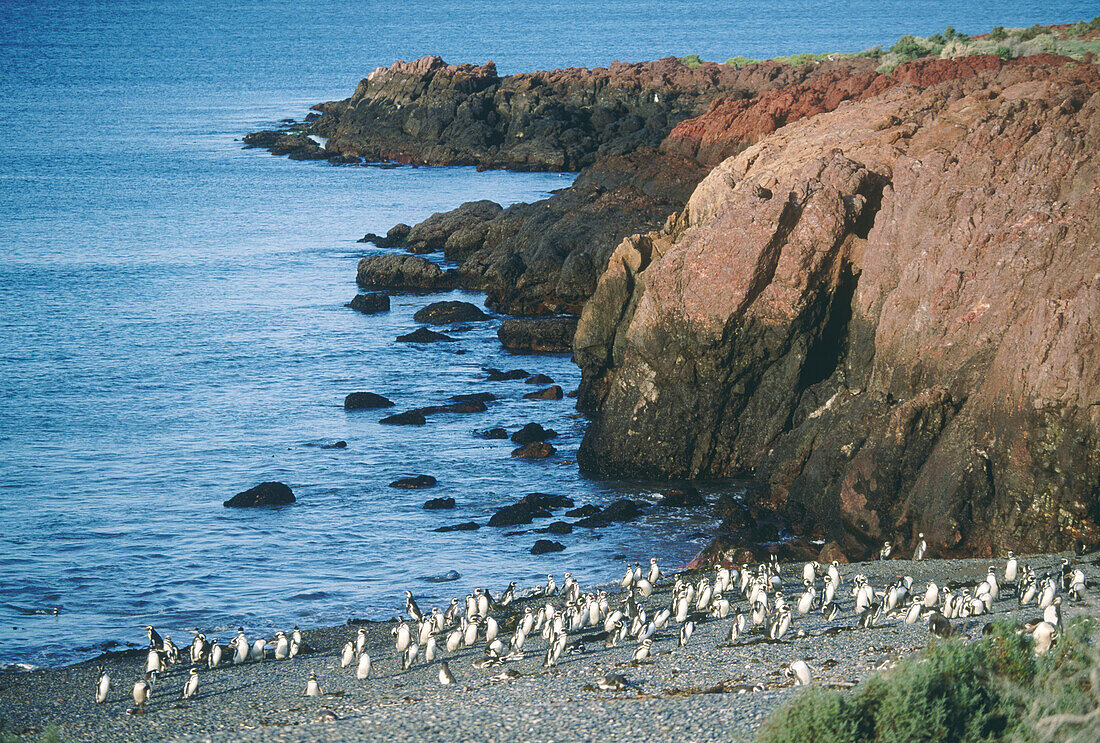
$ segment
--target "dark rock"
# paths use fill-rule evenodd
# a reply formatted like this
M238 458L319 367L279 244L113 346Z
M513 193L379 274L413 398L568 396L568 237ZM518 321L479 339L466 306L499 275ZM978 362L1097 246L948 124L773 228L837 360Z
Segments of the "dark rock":
M535 442L548 440L557 436L557 432L552 429L544 429L540 424L531 422L527 424L511 435L511 440L521 446Z
M359 240L360 243L370 242L381 248L391 248L400 246L407 238L412 228L406 224L400 223L391 227L385 236L380 236L374 233L369 233Z
M458 402L445 405L435 406L429 406L412 410L412 412L427 416L439 413L453 413L468 414L486 412L488 409L484 402L476 401L468 401L466 402Z
M428 510L440 510L453 509L455 506L455 499L452 497L443 497L428 500L423 505L423 509Z
M496 381L508 381L526 378L529 374L525 371L520 369L507 371L503 371L491 368L486 370L487 374L486 379L491 382Z
M559 386L555 385L545 389L536 391L523 395L524 399L541 400L559 400L563 398L563 389Z
M392 415L382 419L379 423L390 425L426 425L426 420L425 416L414 411L409 411L402 413Z
M365 294L357 294L346 306L365 314L374 314L389 311L390 307L390 298L388 295L379 293L369 293Z
M398 342L419 343L442 342L454 342L455 338L424 328L420 328L410 333L396 337Z
M439 266L424 258L417 256L397 254L367 256L359 260L357 271L357 284L363 288L400 289L430 291L450 288L453 281Z
M417 475L399 479L390 483L389 486L394 488L413 489L420 489L435 486L438 482L433 476L425 475Z
M330 444L321 445L323 449L343 449L347 448L347 442L343 440L339 440Z
M507 439L508 437L507 431L503 428L498 427L479 432L474 434L479 438L494 440L501 439Z
M497 400L495 395L491 393L476 393L474 394L460 394L452 396L447 399L451 402L480 402L485 403Z
M566 392L566 397L571 399L575 399L578 398L579 394L579 390L573 390L567 393Z
M453 582L461 578L461 574L457 571L451 570L444 574L439 576L422 576L417 579L421 581L431 583Z
M502 507L490 518L488 525L494 527L511 526L531 523L533 518L543 518L551 516L550 511L521 502L511 505Z
M527 444L512 451L511 456L520 458L535 459L548 457L554 454L556 450L553 446L546 442L538 441Z
M829 542L821 548L816 560L823 565L827 565L835 561L842 564L849 563L848 559L840 547L836 542Z
M473 531L479 529L480 525L475 522L467 522L458 524L440 527L433 530L435 532Z
M226 507L246 508L251 507L278 506L292 504L296 499L291 489L286 485L280 482L264 482L254 487L237 494L222 504Z
M553 384L554 380L546 375L540 373L532 376L526 379L524 383L535 385L546 385Z
M556 552L560 552L565 550L565 546L558 542L539 539L531 549L531 554L537 555Z
M516 318L505 320L498 330L498 337L504 347L509 350L526 353L571 352L573 339L577 326L577 319L572 317L554 317L552 318Z
M415 321L425 323L440 325L461 322L470 322L490 319L488 315L481 311L477 306L467 302L457 301L443 301L430 304L417 311L413 316Z
M465 202L455 210L434 214L411 229L404 243L408 250L417 253L445 251L448 260L463 260L472 249L481 247L491 221L503 211L500 205L488 200Z
M565 515L571 517L585 518L596 514L600 512L600 509L596 506L588 503L587 505L567 511Z
M572 525L567 522L558 521L550 524L544 529L538 531L543 531L547 533L558 534L568 534L572 533L573 529Z
M309 137L303 134L293 133L282 131L263 131L246 135L243 140L245 148L261 148L269 150L273 155L288 155L293 160L312 160L327 159L330 154Z
M638 517L641 513L641 508L636 501L629 499L621 499L611 504L596 514L580 519L575 525L589 528L605 526L611 523L630 521Z
M574 502L571 498L564 496L541 493L530 493L522 498L519 503L538 509L572 508L574 506Z
M657 504L659 507L674 508L700 508L705 506L705 500L696 488L689 485L670 490L664 494L662 498Z
M374 409L387 407L391 407L395 404L388 399L380 395L369 392L355 392L345 396L344 406L346 410L369 409Z

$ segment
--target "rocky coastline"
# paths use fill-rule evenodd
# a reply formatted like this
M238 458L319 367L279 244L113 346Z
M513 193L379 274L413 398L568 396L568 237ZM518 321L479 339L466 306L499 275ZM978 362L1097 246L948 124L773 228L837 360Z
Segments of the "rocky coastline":
M323 104L298 131L328 138L322 152L335 163L374 161L580 171L573 185L540 202L508 207L478 201L366 240L391 249L440 254L459 268L444 271L418 255L366 257L358 266L361 287L426 290L459 286L487 292L489 307L521 318L579 318L572 348L583 375L577 408L591 419L578 462L593 477L642 476L668 480L744 476L757 481L746 508L753 522L779 522L792 550L822 538L853 559L868 557L887 539L910 547L921 531L941 555L991 555L1007 549L1053 550L1100 543L1100 342L1099 219L1100 78L1095 61L1042 53L1013 59L993 54L917 59L885 71L861 55L807 64L686 65L677 60L498 77L494 66L448 65L433 57L377 70L347 100ZM749 549L757 559L777 549L755 541L738 513L706 555L720 561ZM249 143L275 142L272 133L257 133Z

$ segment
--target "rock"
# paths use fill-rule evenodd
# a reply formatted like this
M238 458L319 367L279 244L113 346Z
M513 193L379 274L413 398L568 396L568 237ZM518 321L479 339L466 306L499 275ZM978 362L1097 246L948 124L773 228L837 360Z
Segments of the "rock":
M392 415L382 419L379 423L390 425L426 425L426 419L424 415L414 411L409 411L402 413Z
M296 499L291 489L286 485L280 482L264 482L254 487L237 494L222 504L226 507L242 508L286 505L294 503Z
M424 258L418 256L397 254L367 256L361 259L358 264L356 281L359 286L366 289L398 289L427 291L449 289L453 281L439 266Z
M443 497L428 500L423 505L423 509L428 510L440 510L453 509L455 506L455 499L452 497Z
M480 402L485 403L497 400L495 395L491 393L475 393L473 394L460 394L452 396L447 399L451 402L459 403L474 402Z
M666 492L656 506L666 508L700 508L705 506L705 500L695 487L686 485L679 488L675 488Z
M446 342L454 342L455 339L445 334L436 332L425 328L420 328L410 333L396 337L398 342L417 343Z
M269 150L273 155L288 155L293 160L312 160L327 159L330 155L313 140L304 134L281 131L263 131L246 135L243 140L245 148L261 148Z
M540 385L548 385L553 384L554 380L548 376L540 373L533 375L525 380L525 384Z
M374 233L369 233L357 241L363 243L370 242L381 248L391 248L401 246L406 240L412 228L406 224L400 223L390 228L385 236L380 236Z
M330 444L321 445L323 449L343 449L347 448L347 442L343 440L339 440Z
M461 574L457 571L451 570L444 574L439 576L424 576L417 579L424 582L433 583L453 582L461 578Z
M487 374L486 379L491 382L496 381L508 381L527 378L528 374L526 371L519 369L505 372L497 369L490 368L486 370Z
M596 506L588 503L587 505L567 511L565 515L569 517L574 517L585 518L596 514L600 512L600 509Z
M344 408L348 410L369 409L374 409L394 406L393 402L383 396L369 392L356 392L346 395L344 402Z
M531 422L525 425L520 429L511 435L511 440L516 443L522 446L533 442L544 441L556 437L557 433L552 429L545 429L540 424Z
M518 525L531 523L533 518L543 518L551 516L550 511L521 501L515 504L502 507L490 518L488 525L493 527Z
M568 534L572 533L573 529L572 525L567 522L557 521L550 524L544 529L538 531L555 534Z
M847 564L849 560L836 542L830 542L824 545L817 556L817 561L825 566L835 561L842 564Z
M434 406L429 406L415 409L409 412L420 414L426 416L441 413L451 413L468 414L486 412L488 409L484 402L472 400L470 401L451 403L446 405Z
M433 476L425 475L416 475L395 480L388 485L393 488L414 489L419 489L436 486L437 480Z
M571 352L578 319L570 317L555 317L550 318L518 319L514 318L505 320L498 330L498 337L505 348L512 351L527 353L558 352Z
M638 517L641 513L641 507L636 501L629 499L620 499L593 515L580 519L574 525L589 528L605 526L611 523L630 521Z
M566 392L566 397L572 399L576 399L579 395L579 390L573 390L567 393Z
M488 315L481 311L477 306L467 302L455 301L444 301L433 303L417 311L413 317L415 321L419 322L439 325L456 323L478 321L490 319Z
M565 546L558 542L539 539L531 549L531 554L538 555L556 552L560 552L565 550Z
M494 440L499 439L507 439L508 437L507 431L503 428L492 428L484 431L478 432L475 435L479 438Z
M479 529L480 525L475 522L466 522L462 523L440 527L433 530L435 532L473 531Z
M559 386L555 385L545 389L536 391L523 395L524 399L543 400L559 400L563 398L563 389Z
M449 260L461 259L473 247L479 247L484 240L490 221L499 215L503 210L500 205L488 200L483 200L465 203L453 210L434 214L414 227L407 236L405 245L411 252L420 253L435 252L445 250Z
M389 311L390 307L390 298L388 295L379 293L369 293L365 294L357 294L346 306L364 314L374 314Z
M541 493L530 493L522 498L519 503L533 508L540 509L573 508L574 502L571 498L564 496Z
M549 457L557 451L552 445L542 441L537 441L525 445L513 450L510 456L519 458L534 459Z

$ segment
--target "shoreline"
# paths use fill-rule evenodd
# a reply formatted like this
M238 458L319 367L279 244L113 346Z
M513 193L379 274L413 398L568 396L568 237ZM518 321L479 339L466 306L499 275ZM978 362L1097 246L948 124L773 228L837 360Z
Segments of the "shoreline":
M529 636L525 659L485 668L474 668L472 661L485 657L483 638L472 647L448 653L440 636L440 656L448 660L457 684L443 687L437 680L439 659L429 664L419 659L407 672L401 669L391 640L392 621L338 625L302 632L314 652L284 661L269 660L200 670L198 691L192 700L178 699L188 664L174 666L157 682L145 714L131 714L130 688L143 666L143 651L124 651L57 669L0 673L0 730L30 740L53 724L64 740L309 740L382 739L398 735L445 740L523 738L529 740L604 738L610 728L616 737L648 735L656 724L664 735L692 741L726 733L749 738L767 712L790 696L790 683L782 674L781 665L802 658L815 668L814 683L846 688L883 664L924 647L931 637L925 624L906 625L898 618L872 629L857 629L850 591L854 575L864 573L877 591L900 575L912 575L916 593L931 579L944 586L980 582L989 563L1002 574L1005 560L899 560L841 565L840 616L830 623L816 613L794 617L789 634L774 644L751 630L730 646L727 636L732 619L696 617L695 633L684 648L677 647L678 624L673 620L655 635L651 662L632 665L633 637L615 648L605 649L601 626L572 633L557 666L547 669L542 664L546 643L535 631ZM355 679L355 665L340 668L340 649L364 627L375 671L365 682ZM994 615L954 622L970 638L980 637L982 627L992 618L1020 619L1039 613L1035 607L1019 608L1015 599L1003 593L994 605ZM524 598L497 614L505 641L523 609L542 605L545 600ZM795 605L801 584L801 564L784 564L782 593ZM664 578L651 597L637 601L651 615L669 603L672 578ZM93 704L93 689L100 664L112 675L113 687L105 705ZM606 672L624 675L631 685L620 693L587 688ZM1060 554L1020 557L1040 574L1057 567ZM1084 604L1064 604L1065 621L1082 612L1097 613L1097 596L1090 590ZM302 695L310 672L315 673L325 695L316 700ZM1100 576L1095 561L1080 563L1090 583ZM714 570L682 572L684 579L714 578ZM490 680L507 668L522 674L511 681ZM615 583L608 598L612 610L620 605L621 593ZM747 611L745 600L735 591L733 604Z

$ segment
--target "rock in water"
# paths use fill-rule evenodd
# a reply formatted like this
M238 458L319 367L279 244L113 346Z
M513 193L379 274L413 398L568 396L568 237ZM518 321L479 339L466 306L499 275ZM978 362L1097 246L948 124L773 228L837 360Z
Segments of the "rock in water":
M451 279L439 266L420 256L394 254L363 257L358 263L356 282L362 288L400 289L430 291L451 288Z
M433 531L442 533L458 531L471 531L479 529L480 525L475 522L467 522L458 524L445 526L434 529Z
M389 311L390 307L390 296L380 293L357 294L346 306L364 314L374 314Z
M454 342L455 338L424 328L420 328L410 333L396 337L398 342L417 343L446 342Z
M689 485L670 490L664 494L661 500L656 504L660 507L683 508L700 508L705 506L705 500L695 487Z
M483 312L474 304L460 301L443 301L430 304L414 313L413 319L419 322L440 325L462 322L472 322L490 319L488 315Z
M511 456L520 458L533 459L544 458L553 455L556 451L555 447L543 441L537 441L525 445L512 451Z
M444 510L453 509L456 504L455 499L451 497L443 497L428 500L423 505L423 509L428 510Z
M402 413L392 415L382 419L379 423L390 425L426 425L426 419L424 415L414 411L409 411Z
M606 526L611 523L630 521L638 517L641 513L641 508L636 501L629 499L621 499L611 504L597 513L581 519L575 523L575 525L589 528Z
M539 539L530 550L531 554L538 555L556 552L560 552L565 550L565 546L558 542L549 540L545 540Z
M369 392L354 392L346 396L344 402L344 406L346 410L369 409L374 409L387 407L391 407L395 404L388 399L380 395Z
M486 370L487 374L486 379L491 382L496 381L507 381L523 379L529 376L527 372L521 369L506 371L491 368Z
M222 506L229 507L242 508L286 505L294 503L296 499L291 489L286 485L280 482L264 482L254 487L237 494L232 498L224 502Z
M563 399L564 394L560 386L555 385L548 388L523 395L524 399L541 400L558 400Z
M407 238L412 228L406 224L400 223L390 228L385 236L381 236L374 233L369 233L357 241L363 243L370 242L381 248L390 248L400 246Z
M388 485L393 488L414 489L420 489L434 486L438 483L435 477L427 475L417 475L396 480Z
M573 339L577 325L577 319L570 317L555 317L555 318L509 319L504 321L498 331L498 337L504 347L510 351L532 353L567 352L572 350Z
M525 380L525 384L540 385L550 385L554 383L554 380L550 377L544 374L539 373L531 376Z
M507 439L508 437L507 431L503 428L498 427L478 432L475 435L479 438L494 440L497 439Z
M522 446L533 442L544 441L556 437L557 433L554 429L545 429L540 424L532 422L527 424L511 435L511 440L516 443Z

